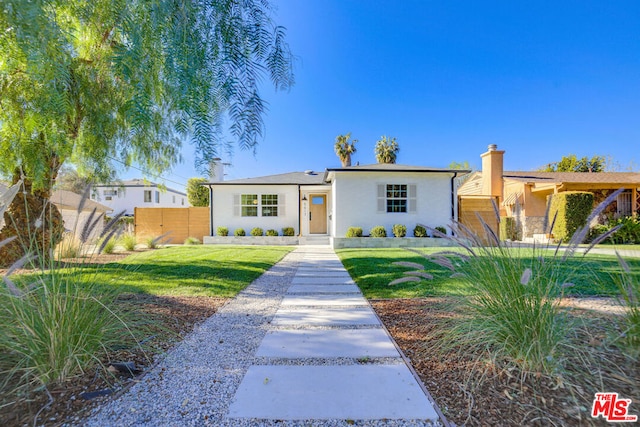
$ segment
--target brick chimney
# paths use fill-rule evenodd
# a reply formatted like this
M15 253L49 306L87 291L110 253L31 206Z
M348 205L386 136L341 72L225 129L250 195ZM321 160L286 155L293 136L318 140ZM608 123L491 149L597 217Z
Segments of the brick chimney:
M488 151L482 154L481 153L482 165L482 194L487 195L503 197L503 158L505 151L498 151L496 143L488 146Z

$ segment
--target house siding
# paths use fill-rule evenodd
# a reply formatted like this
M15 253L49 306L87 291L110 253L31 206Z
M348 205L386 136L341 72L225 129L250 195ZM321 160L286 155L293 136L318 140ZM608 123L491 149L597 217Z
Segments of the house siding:
M381 225L385 227L388 235L392 237L392 225L397 224L404 224L407 228L407 236L412 236L413 228L419 223L432 227L449 225L451 218L452 209L451 192L451 180L452 174L435 173L389 172L381 173L371 172L337 172L333 181L333 208L332 212L333 220L332 236L337 237L344 237L349 227L362 227L364 233L368 234L369 230L375 226ZM396 213L378 212L378 185L397 184L416 185L416 212Z
M114 214L116 214L124 210L126 215L133 215L136 207L144 208L157 207L168 207L183 208L191 207L185 194L170 189L162 190L155 186L115 186L95 186L93 189L91 199L96 201L112 209ZM151 191L151 202L145 202L144 194L145 191ZM118 191L117 195L105 196L105 190ZM156 192L159 192L159 202L156 201ZM111 197L111 200L107 200L106 197Z
M248 236L252 228L261 227L265 233L267 229L275 229L281 236L283 227L293 227L297 236L299 232L299 198L297 185L214 185L213 197L211 201L212 223L213 228L212 235L217 235L217 227L228 227L229 235L233 235L234 231L239 228L243 228ZM234 214L234 196L242 194L255 194L259 196L263 194L273 194L284 195L284 206L279 209L278 216L272 217L245 217Z

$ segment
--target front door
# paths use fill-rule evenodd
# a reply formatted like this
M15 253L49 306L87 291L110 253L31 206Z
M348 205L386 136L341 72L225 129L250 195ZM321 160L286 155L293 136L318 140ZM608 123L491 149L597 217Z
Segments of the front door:
M310 234L327 234L327 218L326 199L326 195L310 195L309 224L309 230Z

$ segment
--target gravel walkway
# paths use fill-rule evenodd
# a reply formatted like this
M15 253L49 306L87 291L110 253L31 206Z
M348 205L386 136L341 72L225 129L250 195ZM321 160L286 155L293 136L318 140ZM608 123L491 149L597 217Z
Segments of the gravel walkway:
M89 418L82 421L81 426L211 426L231 427L244 426L283 426L290 427L315 426L319 427L356 425L361 426L431 426L428 422L393 420L360 421L356 420L312 420L298 421L231 419L227 418L229 407L242 380L250 367L261 360L255 354L267 331L273 328L269 323L276 312L296 272L298 264L304 256L304 249L298 248L269 270L197 328L181 343L168 353L162 361L124 394L96 409ZM304 364L305 360L291 361L281 363Z

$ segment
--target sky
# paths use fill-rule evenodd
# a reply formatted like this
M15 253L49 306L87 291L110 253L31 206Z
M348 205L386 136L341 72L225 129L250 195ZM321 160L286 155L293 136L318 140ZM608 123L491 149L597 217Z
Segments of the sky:
M294 68L296 83L289 92L276 92L266 77L261 94L268 104L264 137L260 139L255 153L235 148L232 156L220 152L226 166L225 180L307 170L323 171L341 164L333 149L336 136L349 132L357 141L353 163L375 164L374 145L382 135L397 138L400 148L396 163L446 168L453 162L467 162L474 168L480 168L480 156L490 143L505 151L505 170L534 170L569 154L610 156L622 170L640 170L640 1L594 1L338 0L271 0L277 9L273 19L287 29L287 40L297 58ZM151 181L164 181L168 187L177 188L191 177L203 175L194 169L193 148L187 143L183 149L183 162L159 178L147 176ZM133 169L121 174L121 178L139 177L145 174Z

